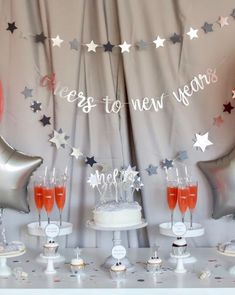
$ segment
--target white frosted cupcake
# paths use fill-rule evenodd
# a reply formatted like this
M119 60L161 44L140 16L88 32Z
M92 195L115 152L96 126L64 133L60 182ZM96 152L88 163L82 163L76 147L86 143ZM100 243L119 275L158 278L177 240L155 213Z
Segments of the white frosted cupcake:
M72 258L70 265L71 271L74 275L81 274L83 273L85 266L84 260L81 258L74 258L73 260Z
M118 262L116 263L112 266L110 270L111 278L117 280L121 280L125 279L126 271L126 266L120 262Z
M49 242L45 244L44 244L43 248L43 252L44 256L51 257L55 256L57 253L59 247L58 243L54 242L55 241L51 241Z
M150 258L147 262L147 270L151 272L159 272L161 269L162 264L162 260L158 257L150 257Z

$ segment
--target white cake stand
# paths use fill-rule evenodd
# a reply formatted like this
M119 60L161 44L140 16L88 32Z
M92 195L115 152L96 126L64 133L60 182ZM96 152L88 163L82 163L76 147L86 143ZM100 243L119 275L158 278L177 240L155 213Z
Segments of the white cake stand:
M121 245L122 241L121 240L121 231L127 231L134 230L146 227L147 226L147 222L143 219L142 219L141 223L132 226L122 227L104 227L96 225L93 220L89 220L87 223L87 227L97 231L112 231L113 233L113 246L116 246ZM112 256L109 256L102 265L102 267L106 269L110 269L111 267L116 261ZM130 262L127 256L126 258L121 259L121 261L126 267L128 271L129 271L133 270L133 266L134 267Z
M45 229L48 224L48 222L46 221L42 221L40 227L38 222L34 222L27 225L28 231L29 234L33 236L44 237L46 237L45 230ZM73 226L72 223L64 222L62 222L62 226L59 225L59 222L55 221L51 221L51 224L55 224L59 226L60 230L58 236L63 236L68 235L72 233ZM58 253L53 257L53 261L58 263L60 262L64 262L65 260L65 258ZM37 257L37 261L43 263L48 263L48 261L43 254L41 254Z
M12 258L20 256L24 254L25 254L26 251L24 250L22 251L15 252L17 251L15 251L11 253L10 252L6 255L0 255L0 277L7 277L11 275L12 274L12 270L11 269L7 264L7 260L8 258Z
M198 223L193 223L192 229L190 226L190 223L188 222L185 223L187 230L183 237L186 238L198 237L204 235L205 230L203 226L202 228L202 225ZM159 226L159 230L161 234L167 236L171 237L175 237L177 236L173 233L171 225L171 222L167 222L165 223L161 223ZM187 252L186 255L188 257L182 258L184 259L184 263L194 263L198 260L196 258L192 256ZM177 263L177 259L175 257L171 256L169 260L172 263Z

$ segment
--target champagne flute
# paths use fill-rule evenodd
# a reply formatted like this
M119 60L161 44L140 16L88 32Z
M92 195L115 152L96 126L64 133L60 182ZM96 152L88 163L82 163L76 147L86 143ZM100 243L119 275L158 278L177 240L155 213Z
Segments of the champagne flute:
M41 228L41 213L43 206L43 181L41 177L38 177L38 179L34 181L34 199L36 207L38 211L39 228L40 226Z
M62 226L62 212L65 204L66 196L66 178L62 176L62 177L56 179L55 184L55 199L58 210L59 208L60 220L60 226Z
M43 201L45 210L47 214L48 222L49 225L50 223L50 214L53 208L54 204L55 192L54 185L54 181L51 179L46 179L44 180L43 193Z
M193 212L196 206L198 194L198 183L199 182L190 180L188 184L189 190L188 202L188 206L190 211L190 227L192 230L193 224Z
M182 216L182 221L184 224L185 218L185 213L188 207L188 202L189 190L188 183L186 179L181 179L179 180L178 193L178 202L179 208L181 212Z
M166 191L167 197L168 206L171 212L171 227L173 226L173 222L174 210L176 206L177 202L178 189L178 185L177 181L167 181L167 187Z

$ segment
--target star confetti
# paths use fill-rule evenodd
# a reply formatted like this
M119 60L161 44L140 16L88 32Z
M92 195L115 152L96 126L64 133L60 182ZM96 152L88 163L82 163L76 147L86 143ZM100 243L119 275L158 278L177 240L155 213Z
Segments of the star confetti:
M35 41L36 43L40 43L44 44L44 41L48 38L44 35L43 31L41 34L36 34L35 37Z
M111 44L109 40L106 44L103 44L103 45L105 52L112 52L112 50L114 46L114 45Z
M229 112L227 113L231 114L231 112L234 108L231 104L230 102L226 104L223 104L224 108L223 112Z
M156 48L163 47L164 47L164 45L165 39L163 39L159 36L157 36L157 39L152 42L155 43Z
M30 107L33 111L35 113L39 111L41 111L41 103L38 101L33 101L33 102Z
M148 46L147 42L146 42L142 40L138 41L140 42L136 42L138 43L136 44L139 50L143 50L147 48Z
M189 158L188 157L187 151L183 150L181 151L179 151L176 157L178 159L176 160L183 161L185 160Z
M61 39L60 38L58 34L55 38L51 38L51 39L53 43L52 47L53 45L53 47L58 46L56 47L61 47L61 43L65 41Z
M70 44L70 48L71 50L75 50L78 51L79 43L77 39L75 37L73 40L69 42Z
M23 94L25 98L25 99L29 97L32 97L32 93L33 89L31 89L25 86L24 90L20 93Z
M151 164L148 166L149 167L145 169L147 172L149 176L151 176L158 173L157 172L158 167Z
M133 168L129 165L125 171L124 169L123 178L123 182L128 182L128 181L132 182L134 181L136 176L137 176L139 172L138 172L132 169L136 169L134 168Z
M214 120L213 125L214 125L218 127L220 127L223 123L224 121L221 115L217 117L214 117L213 120Z
M69 137L65 134L61 128L60 128L58 132L55 130L53 131L53 135L51 139L49 141L55 145L58 150L61 147L65 147L66 144L67 146L67 141Z
M225 26L228 26L229 25L228 21L228 17L226 17L220 16L218 21L217 21L220 25L221 28Z
M203 135L201 135L196 133L196 141L193 146L195 147L199 147L202 151L202 152L206 152L205 151L208 145L209 146L214 144L208 139L209 132L208 134L208 132Z
M168 170L168 169L173 168L173 160L164 159L166 160L162 161L161 165L162 163L162 168L164 168Z
M86 157L86 159L85 163L88 165L90 165L90 167L94 167L92 166L97 163L94 158L94 156L90 157Z
M178 34L174 33L170 38L170 39L173 44L180 43L182 42L182 36Z
M51 125L50 121L51 117L48 117L44 115L43 116L39 121L43 124L43 128L44 127L47 125Z
M18 29L17 28L15 25L15 22L11 22L13 23L8 23L8 26L6 30L10 31L13 35L14 31L14 30Z
M213 32L213 24L208 24L210 23L205 22L203 26L201 27L204 31L206 33Z
M74 148L73 146L72 151L72 153L70 155L74 157L78 160L78 158L83 156L83 154L78 148Z
M192 40L196 38L198 38L198 34L197 36L198 30L196 29L192 29L194 28L190 27L190 31L186 33L190 38L190 40Z
M96 52L96 48L98 45L93 42L93 40L89 43L85 45L88 47L88 52L92 51L95 52Z
M142 182L140 177L138 177L131 186L133 188L137 191L141 190L141 189L144 185Z
M125 41L124 40L123 44L119 45L119 46L121 49L121 53L127 52L131 52L130 51L131 44L129 44Z
M87 183L89 183L92 188L98 187L99 183L100 185L101 183L96 174L92 174L92 172L88 179Z
M232 92L232 97L234 100L235 96L235 89L233 89Z

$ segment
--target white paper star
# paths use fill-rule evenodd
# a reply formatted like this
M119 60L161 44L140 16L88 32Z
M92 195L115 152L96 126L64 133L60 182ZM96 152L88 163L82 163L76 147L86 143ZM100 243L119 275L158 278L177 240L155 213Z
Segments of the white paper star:
M197 32L199 31L196 29L192 29L194 28L190 27L190 31L186 33L190 38L190 40L195 39L193 38L198 38Z
M203 135L197 134L196 132L196 141L193 146L195 147L199 147L204 153L206 148L206 147L214 144L208 139L208 132Z
M128 44L125 40L124 43L118 46L121 48L121 53L128 52L130 52L129 48L131 47L131 44Z
M67 144L66 134L62 132L60 133L55 130L54 129L54 134L52 138L49 141L55 144L57 149L58 149L62 146Z
M78 160L79 157L83 156L83 154L78 148L74 148L73 146L72 150L72 153L70 155L74 157Z
M87 184L88 182L91 186L93 188L97 187L100 183L99 179L98 179L96 174L92 174L92 172L90 176L88 179Z
M153 41L154 44L155 42L156 48L163 47L164 47L164 45L165 39L160 38L160 36L158 36L156 40Z
M51 39L53 42L53 47L57 46L60 47L61 47L61 43L65 41L61 39L60 38L58 34L55 38L51 38Z
M96 52L96 47L98 47L98 45L93 42L93 40L89 43L85 45L88 47L88 52L92 51L95 52Z
M229 25L228 21L228 17L226 17L220 16L218 22L220 24L221 28L225 26L225 25Z
M129 181L134 182L136 175L138 175L138 171L131 170L133 169L131 167L130 164L126 170L124 170L123 178L123 182L125 182Z

